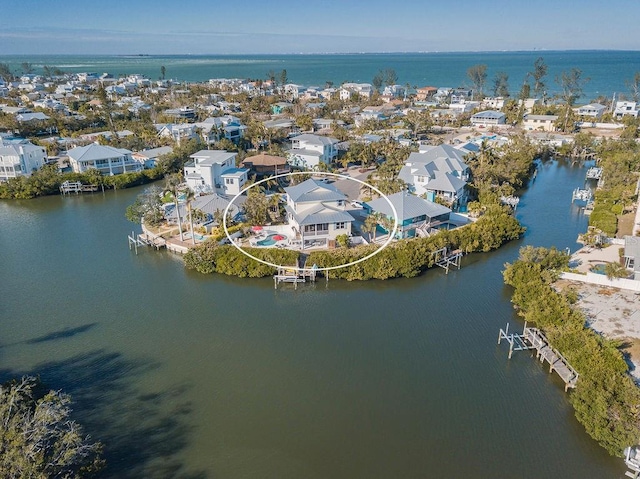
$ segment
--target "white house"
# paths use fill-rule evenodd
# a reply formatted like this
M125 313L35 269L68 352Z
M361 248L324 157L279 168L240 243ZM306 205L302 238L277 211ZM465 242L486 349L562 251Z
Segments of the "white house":
M555 123L559 117L555 115L541 115L525 114L523 120L523 128L526 130L536 130L552 132L556 130Z
M196 125L192 124L174 124L171 123L167 124L158 124L154 125L158 131L158 137L168 137L173 139L178 144L184 141L189 141L187 140L198 138L198 135L196 129Z
M418 195L424 195L432 201L439 197L457 206L464 205L467 199L467 195L465 187L469 176L469 168L464 161L464 153L450 145L428 146L422 145L420 153L412 152L397 176L408 185L409 191Z
M352 94L356 93L362 97L367 99L371 97L373 93L373 85L366 83L343 83L339 91L339 96L341 100L349 100Z
M20 176L30 176L32 172L40 168L44 165L46 158L46 152L44 148L37 146L26 140L5 140L0 136L0 182Z
M144 162L133 158L131 150L115 148L110 146L101 145L97 143L93 143L89 145L72 148L68 153L69 161L73 171L77 173L82 173L92 169L97 169L102 175L114 175L124 173L141 171L144 166Z
M231 115L226 115L219 117L210 117L201 122L195 124L200 129L200 133L207 146L219 141L224 137L236 144L243 138L247 127L243 125L240 119Z
M475 114L471 117L470 121L472 125L477 126L481 126L485 127L497 125L502 125L506 123L506 115L499 111L491 110L487 110Z
M194 192L201 193L210 193L214 192L222 194L229 194L233 191L237 194L246 181L249 169L243 169L236 172L236 157L237 153L224 150L200 150L189 157L193 160L184 165L184 176L187 184ZM222 176L228 173L228 176Z
M297 185L285 188L287 199L286 211L289 224L298 237L302 241L303 247L334 247L336 237L343 234L350 235L352 223L354 219L345 209L347 197L333 186L313 179L309 179Z
M338 139L310 134L302 134L292 138L291 143L291 148L288 152L289 163L293 165L305 168L317 168L320 163L329 164L337 157L338 150L337 149Z
M600 119L606 110L606 106L596 103L592 103L573 109L578 115L591 117L596 119Z
M225 171L221 176L222 187L224 194L234 196L240 193L248 179L248 172L251 170L244 168L233 168Z
M636 102L626 101L617 101L616 106L614 112L614 117L619 120L626 116L631 116L637 118L639 113L638 107Z

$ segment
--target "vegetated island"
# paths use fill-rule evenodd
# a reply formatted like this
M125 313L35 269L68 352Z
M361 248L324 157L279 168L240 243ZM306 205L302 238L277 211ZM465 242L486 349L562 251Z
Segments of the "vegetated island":
M580 374L576 388L569 393L569 399L575 410L576 419L585 427L586 432L612 455L622 456L624 449L640 442L640 390L629 372L629 366L621 349L625 347L625 341L608 338L589 327L585 313L579 309L581 283L571 282L569 286L559 287L557 282L563 271L571 271L570 262L580 262L580 255L570 256L553 248L549 249L528 246L521 249L519 257L515 262L505 265L504 276L505 283L513 287L512 303L524 320L543 330L551 342ZM603 140L588 146L596 153L597 163L602 170L601 180L595 192L595 203L592 207L589 229L580 238L587 250L602 248L610 242L610 237L640 238L631 234L640 235L640 228L634 225L633 218L638 218L638 192L640 165L640 145L632 139ZM628 268L629 262L623 258L624 248L620 248L620 253L614 262L606 264L603 273L615 288L617 278L633 278L634 272ZM610 287L600 286L600 294L610 294Z

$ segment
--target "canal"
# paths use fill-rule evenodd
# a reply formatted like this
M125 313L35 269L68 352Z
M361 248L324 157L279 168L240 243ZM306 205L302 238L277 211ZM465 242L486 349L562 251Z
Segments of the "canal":
M585 169L554 161L541 166L536 180L522 198L516 213L528 230L524 238L492 253L464 256L460 271L431 270L419 278L365 282L333 281L274 290L272 279L246 279L200 275L185 269L179 256L143 249L136 255L127 248L127 236L133 225L124 219L124 210L141 190L133 190L0 203L0 285L0 381L22 374L39 374L47 386L73 394L76 417L94 438L103 441L108 465L103 477L114 478L435 478L557 477L578 478L623 477L623 460L611 457L583 432L576 420L560 381L523 351L508 361L506 345L496 345L498 329L508 321L521 328L500 275L505 262L514 261L522 244L576 249L576 236L587 227L587 219L571 201L571 191L584 183Z

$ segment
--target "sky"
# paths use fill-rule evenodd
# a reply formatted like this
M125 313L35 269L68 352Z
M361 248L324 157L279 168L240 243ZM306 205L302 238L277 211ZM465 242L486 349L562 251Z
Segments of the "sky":
M640 35L636 34L640 8L639 0L485 0L355 0L316 0L312 2L276 0L113 0L97 2L93 0L6 0L0 11L0 55L65 54L215 54L399 52L610 49L640 51Z

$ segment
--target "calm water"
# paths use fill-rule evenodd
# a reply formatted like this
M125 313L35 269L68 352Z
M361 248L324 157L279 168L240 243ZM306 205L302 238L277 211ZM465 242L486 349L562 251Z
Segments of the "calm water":
M517 212L529 229L525 238L493 253L464 257L462 269L446 275L438 269L416 279L358 283L336 281L274 291L272 281L198 275L185 270L179 258L145 249L137 256L127 248L126 235L132 228L122 214L137 193L133 190L19 202L0 202L0 285L0 381L21 373L40 374L45 384L74 394L77 415L93 436L104 441L109 465L107 478L460 478L583 478L623 477L623 461L610 457L590 439L576 421L559 380L522 352L507 361L507 347L496 345L498 329L508 321L517 322L500 274L504 263L513 260L522 244L576 248L576 237L588 221L570 201L572 188L583 184L585 169L548 163L521 202Z
M218 77L266 79L269 70L278 74L286 68L289 81L305 85L323 86L327 80L337 85L345 81L370 82L380 69L391 68L396 71L399 83L420 86L430 85L456 87L470 84L466 73L468 68L477 64L486 64L488 75L485 91L490 92L496 73L504 72L509 75L510 91L518 92L526 74L532 70L534 61L542 55L548 67L548 74L545 80L550 97L559 91L555 78L563 72L575 68L582 69L583 77L591 79L584 87L583 101L589 101L601 95L609 97L615 92L629 93L626 84L640 68L640 51L538 51L532 52L352 54L328 55L239 55L235 56L213 55L136 56L9 56L0 57L0 62L8 63L12 69L20 71L21 62L31 62L38 73L44 65L70 72L108 72L116 76L125 74L140 73L152 79L159 78L161 65L166 67L166 77L184 81L203 81Z

